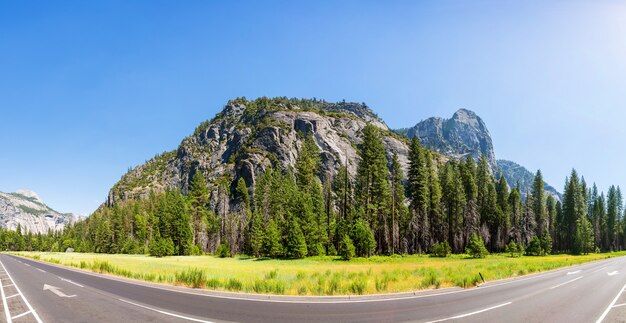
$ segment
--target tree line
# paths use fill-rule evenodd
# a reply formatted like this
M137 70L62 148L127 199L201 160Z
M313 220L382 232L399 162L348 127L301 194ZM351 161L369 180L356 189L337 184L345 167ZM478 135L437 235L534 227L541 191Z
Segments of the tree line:
M504 177L494 178L486 158L457 160L437 164L431 151L423 147L416 137L410 143L408 171L405 175L396 154L388 159L380 129L368 124L362 131L356 176L350 176L344 164L336 176L323 182L320 178L320 151L311 134L305 137L293 169L269 168L257 177L254 186L249 188L242 177L233 182L227 176L216 181L212 195L206 180L198 170L193 175L186 196L176 190L150 194L147 199L122 201L112 206L103 206L86 219L67 227L64 231L35 234L0 230L0 248L7 250L63 251L70 247L80 252L149 254L157 256L214 253L224 256L244 254L256 257L289 258L338 254L347 259L353 256L462 252L481 247L491 252L511 252L525 250L529 254L570 253L575 254L626 249L626 222L624 218L623 197L619 187L611 186L607 194L599 192L595 184L590 188L574 169L566 179L562 201L545 192L542 174L537 170L530 192L521 192L517 183L507 183ZM237 205L232 210L226 205Z

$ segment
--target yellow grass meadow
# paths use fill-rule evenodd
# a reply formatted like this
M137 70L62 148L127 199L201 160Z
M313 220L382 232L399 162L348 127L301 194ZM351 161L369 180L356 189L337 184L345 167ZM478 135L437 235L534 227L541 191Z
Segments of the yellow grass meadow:
M482 282L480 274L488 281L512 277L619 256L625 256L626 252L603 253L577 256L567 255L554 255L539 257L526 256L514 258L504 255L491 255L483 259L473 259L465 255L453 255L447 258L436 258L423 255L359 258L344 262L334 257L316 257L294 260L259 259L244 257L220 258L213 256L179 256L160 258L140 255L28 252L16 252L21 256L97 272L154 282L224 291L294 295L355 295L402 292L457 286L469 288Z

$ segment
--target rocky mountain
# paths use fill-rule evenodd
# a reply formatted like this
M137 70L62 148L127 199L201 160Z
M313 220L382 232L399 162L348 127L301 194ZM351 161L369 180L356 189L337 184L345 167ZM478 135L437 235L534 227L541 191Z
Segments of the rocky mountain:
M52 209L43 202L36 193L28 190L19 190L12 193L4 193L0 192L0 227L11 230L15 230L19 224L23 233L29 232L36 233L46 233L50 228L54 231L63 229L67 225L77 220L77 217L72 214L62 214Z
M208 181L213 192L217 192L220 179L228 178L232 186L240 178L244 178L248 187L253 187L256 176L273 163L284 169L293 168L299 149L303 146L304 136L311 134L321 150L321 177L324 181L336 175L340 166L347 162L348 173L356 175L357 159L357 148L360 142L359 133L367 123L373 124L382 130L387 154L390 160L394 153L398 154L400 162L406 171L408 163L408 142L406 138L390 131L386 124L366 105L354 103L330 103L323 101L280 98L271 99L263 98L251 101L242 98L230 101L216 117L200 125L193 134L183 140L176 150L164 153L131 170L111 189L108 198L108 205L127 199L146 198L152 191L159 192L177 187L186 192L192 176L199 170ZM211 194L214 198L211 205L218 206L217 194Z
M496 159L491 136L484 121L474 112L466 109L460 109L449 119L433 117L422 121L410 128L395 130L396 133L403 134L410 138L417 135L423 145L444 155L457 159L462 159L471 155L476 161L481 155L485 155L495 176L503 174L510 186L515 186L519 182L524 199L527 192L531 189L534 174L522 166L510 161ZM560 194L550 185L543 183L547 192L560 199Z
M464 109L460 109L449 119L445 119L438 117L434 117L421 121L413 127L406 130L406 136L411 138L417 135L423 145L442 154L458 159L464 158L470 154L476 161L483 153L486 157L493 170L497 169L497 164L490 134L485 124L481 118L472 111Z
M497 160L498 167L498 171L497 175L503 174L510 186L515 186L518 182L522 190L522 197L525 199L527 192L531 189L535 174L531 172L524 167L512 161L504 160ZM560 200L562 196L554 187L544 182L544 189L547 193L556 197Z

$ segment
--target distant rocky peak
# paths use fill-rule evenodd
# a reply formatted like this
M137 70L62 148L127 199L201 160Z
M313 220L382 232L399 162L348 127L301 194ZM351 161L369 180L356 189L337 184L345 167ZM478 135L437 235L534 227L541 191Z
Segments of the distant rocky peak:
M458 109L449 120L438 117L433 117L422 121L413 127L407 130L407 136L411 138L417 135L423 145L445 155L458 159L462 159L470 155L475 159L479 159L481 155L485 155L493 171L497 170L497 164L492 141L491 136L483 120L473 111L466 109Z
M36 192L30 190L22 189L14 192L14 194L23 196L27 198L43 204L42 200L41 199Z
M472 127L486 131L486 128L481 118L473 111L462 108L454 113L452 117L449 121L456 122L468 125Z

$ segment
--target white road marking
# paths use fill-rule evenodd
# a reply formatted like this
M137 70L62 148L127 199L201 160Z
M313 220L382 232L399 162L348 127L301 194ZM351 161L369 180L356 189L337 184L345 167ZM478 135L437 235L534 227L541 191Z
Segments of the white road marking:
M213 323L213 322L194 318L180 315L163 311L161 310L149 307L139 304L135 303L122 299L117 299L119 300L126 303L139 307L146 309L166 315L191 321L198 322L209 323Z
M6 319L7 323L12 323L11 317L10 315L6 297L5 296L4 290L4 286L1 285L1 281L0 283L0 290L2 298L4 310L6 317Z
M75 285L82 288L84 287L83 285L76 283L68 279L65 279L61 277L57 277L61 280Z
M626 303L621 303L623 304L617 304L612 306L612 308L621 307L622 306L626 306Z
M509 302L505 303L494 306L476 311L469 313L459 315L447 318L432 321L426 322L428 323L432 323L441 322L445 321L458 319L462 318L481 313L498 308L508 305L512 304L512 302Z
M600 316L596 322L597 323L601 323L619 298L626 288L626 284L625 284L618 293L613 300L605 310L601 316Z
M45 273L46 271L42 269L37 268L37 270L39 270L41 272Z
M549 289L554 289L570 283L580 279L584 277L585 276L580 276L578 277L573 279L560 284L554 286Z
M38 323L42 323L42 322L36 311L35 311L19 288L15 283L8 271L1 261L0 260L0 265L6 274L11 280L17 292L21 297L24 302L27 306L30 311L30 312L34 317ZM7 306L5 311L8 319L6 323L11 323L9 311L8 313L8 308ZM4 292L2 287L2 292L3 300L4 298ZM6 300L4 300L4 301L6 307Z
M6 297L7 300L14 297L19 296L19 294L16 294Z
M594 271L594 273L601 271L609 266L604 266Z
M64 293L60 291L60 288L46 284L43 285L43 290L49 290L55 294L60 297L69 298L75 297L77 295L67 295Z
M576 274L581 272L581 270L576 270L578 271L568 272L567 275L571 275Z
M618 274L620 272L616 271L612 271L614 272L607 272L608 277L609 276L613 276Z
M31 266L31 265L27 263L22 263L25 265L29 267Z
M12 317L12 319L17 319L21 317L31 313L32 312L30 309L29 311L22 313L18 315Z

